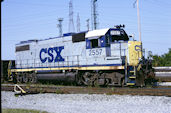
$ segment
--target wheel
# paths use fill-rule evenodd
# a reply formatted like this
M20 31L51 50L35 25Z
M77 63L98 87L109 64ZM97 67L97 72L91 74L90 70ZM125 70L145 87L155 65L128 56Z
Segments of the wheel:
M93 83L91 79L91 75L92 77L91 73L87 72L83 74L85 75L82 76L82 83L83 81L84 85L91 86L93 85Z
M105 79L105 83L104 86L108 86L109 82L109 79Z
M82 85L81 74L77 74L76 73L75 78L76 85Z
M23 81L23 79L21 75L17 75L17 83L22 83Z
M98 83L98 79L96 79L95 81L94 79L93 85L96 87L100 86L99 81Z
M28 83L28 76L27 75L29 74L24 74L23 77L23 81L24 83Z
M33 74L30 74L30 79L28 80L32 83L36 83L37 82L37 78L35 73L31 73Z

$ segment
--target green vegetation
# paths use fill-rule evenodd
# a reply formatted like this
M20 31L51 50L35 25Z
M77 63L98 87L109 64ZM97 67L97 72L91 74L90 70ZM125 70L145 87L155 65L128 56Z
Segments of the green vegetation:
M2 113L49 113L45 111L32 110L20 109L19 109L2 109Z
M154 67L159 66L171 66L171 48L169 48L169 52L165 54L160 56L158 55L153 55L153 63L152 63Z
M56 94L66 94L68 93L63 91L59 89L57 91L56 89Z

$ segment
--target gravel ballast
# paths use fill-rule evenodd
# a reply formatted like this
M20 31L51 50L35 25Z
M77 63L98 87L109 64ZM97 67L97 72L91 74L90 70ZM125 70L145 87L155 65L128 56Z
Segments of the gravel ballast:
M15 108L28 109L32 109L46 111L50 113L153 113L151 112L160 113L171 113L171 97L157 96L141 96L121 95L114 95L86 94L39 94L20 96L16 97L13 92L2 91L1 94L2 95L1 100L2 108Z

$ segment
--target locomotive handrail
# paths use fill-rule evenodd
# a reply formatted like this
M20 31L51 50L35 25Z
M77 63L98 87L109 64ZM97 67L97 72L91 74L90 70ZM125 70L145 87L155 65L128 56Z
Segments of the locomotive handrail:
M11 73L12 74L11 72L12 62L10 61L9 60L8 69L7 69L9 81L12 81Z
M27 59L17 60L15 64L17 65L14 67L22 69L28 68L41 67L49 67L47 66L51 67L49 68L54 67L58 66L56 67L67 66L74 66L72 65L80 67L79 66L81 61L85 61L87 63L88 58L87 60L87 58L83 59L80 59L80 56L82 55L74 55L70 56L62 56L67 60L63 62L58 62L50 63L50 66L49 64L48 66L48 62L42 63L41 62L39 58L33 59ZM120 52L119 57L124 56L125 56L126 49L121 49L122 52ZM112 54L110 57L114 57ZM118 50L120 50L119 48ZM102 55L101 57L103 57Z
M40 59L36 58L38 59L28 59L16 60L18 61L14 64L17 65L14 67L23 69L25 68L36 67L41 67L46 66L47 67L48 66L48 62L44 63L44 64L40 62ZM69 66L72 64L70 63L75 64L78 66L79 66L80 59L78 58L81 56L77 55L72 55L74 56L64 56L62 57L66 57L67 61L61 62L55 62L52 64L50 65L55 67L56 66ZM72 58L72 60L67 60L70 58ZM38 60L38 64L37 62ZM73 60L74 59L76 60Z

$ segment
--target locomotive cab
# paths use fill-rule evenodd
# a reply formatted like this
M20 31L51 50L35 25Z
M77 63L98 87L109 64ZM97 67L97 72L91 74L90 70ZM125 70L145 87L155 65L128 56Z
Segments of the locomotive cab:
M110 28L112 29L105 29L99 30L89 31L86 35L86 48L89 49L93 48L106 47L111 46L109 45L113 42L123 41L127 41L129 40L128 36L124 30L122 29L114 28Z
M115 55L113 56L121 56L126 55L126 53L122 55L121 54L119 55L121 48L117 47L118 46L122 46L124 42L128 42L129 39L128 36L124 30L119 28L107 28L109 29L105 29L95 30L87 32L85 36L86 40L86 51L87 57L93 56L94 57L111 57L112 55L112 50L115 49L116 51L114 53ZM125 49L126 48L124 44L123 49ZM119 50L117 53L117 48Z

